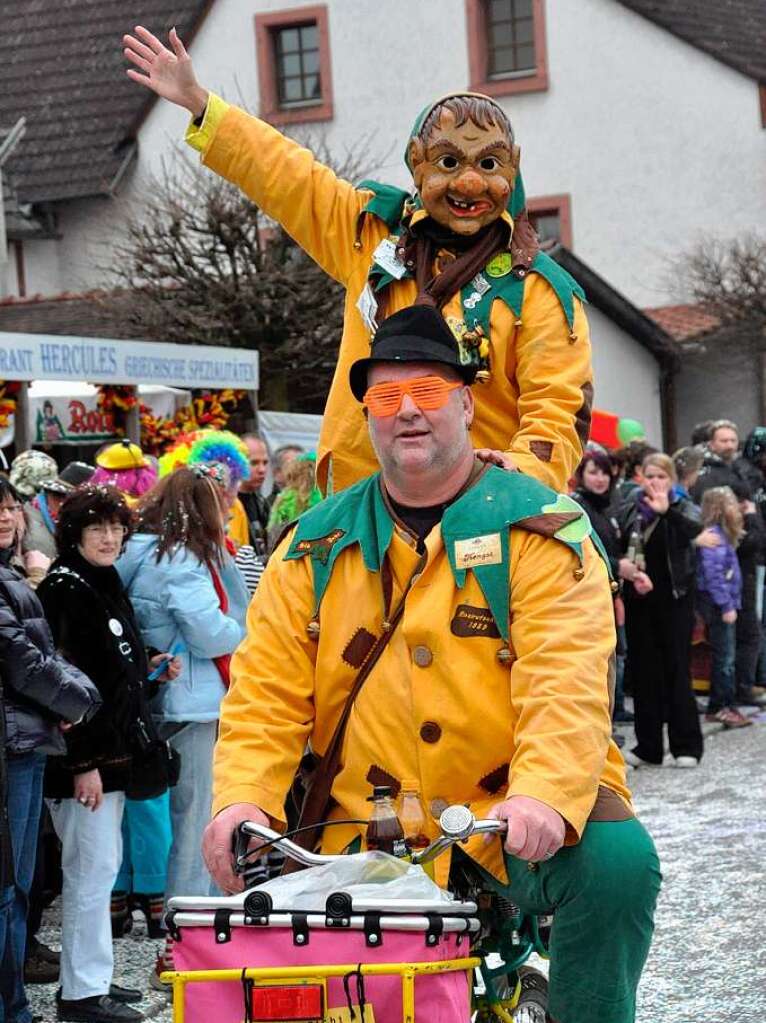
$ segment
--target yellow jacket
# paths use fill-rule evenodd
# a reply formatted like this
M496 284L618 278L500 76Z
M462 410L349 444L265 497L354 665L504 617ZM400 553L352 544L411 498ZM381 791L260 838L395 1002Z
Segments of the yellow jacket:
M345 736L342 769L332 789L341 817L367 819L371 785L418 778L423 799L436 817L447 803L467 803L479 818L506 796L522 794L544 801L566 818L569 844L577 841L596 802L605 792L627 817L630 800L622 757L611 739L608 668L615 641L611 596L606 567L589 540L567 544L550 532L567 519L588 521L570 509L574 504L525 477L491 468L452 506L428 537L424 565L406 528L394 524L375 476L309 511L273 555L248 611L247 636L232 659L232 685L224 700L214 764L214 813L236 802L252 802L281 823L285 798L307 742L320 754L325 750L359 669L386 616L382 564L387 561L392 578L394 608L416 572L402 619L355 702ZM478 528L489 564L468 572L460 569L461 542ZM499 878L506 877L499 844L476 841L467 850ZM345 847L363 828L339 826L327 830L323 848L334 852ZM493 522L519 518L519 507L524 521L492 535ZM449 857L441 857L436 878L445 883ZM486 509L497 509L501 519L487 518ZM318 619L318 637L308 626Z
M250 543L250 537L249 524L246 512L244 506L239 498L235 498L229 516L227 527L227 535L237 548Z
M370 333L355 305L366 284L374 250L390 232L384 221L367 215L357 242L358 217L374 193L339 179L307 151L264 122L211 94L201 128L190 125L186 140L203 154L203 162L217 173L238 185L266 214L276 220L321 267L347 289L343 332L337 366L326 406L318 450L317 475L321 489L339 491L378 469L361 410L348 387L348 371L352 362L369 354ZM493 372L488 383L475 385L476 415L473 427L474 446L508 451L519 468L557 490L563 490L580 460L588 429L592 388L591 353L587 320L580 301L575 298L572 329L553 288L543 277L531 272L525 281L520 320L502 301L493 302L490 327ZM413 280L399 280L389 290L389 314L412 304L417 294ZM455 295L442 310L446 318L462 321L461 296ZM421 210L413 214L413 220L426 214Z

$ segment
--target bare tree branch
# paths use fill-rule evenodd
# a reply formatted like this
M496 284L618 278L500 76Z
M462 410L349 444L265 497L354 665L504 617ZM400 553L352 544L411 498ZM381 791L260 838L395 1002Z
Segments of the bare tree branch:
M301 251L286 233L234 187L180 153L146 187L147 202L128 219L125 235L110 251L108 266L103 267L109 289L117 292L102 299L108 311L119 312L142 337L172 341L259 349L263 386L296 411L322 412L334 368L342 329L343 290ZM370 153L370 139L364 140L339 162L333 160L323 137L300 139L341 176L356 182L362 175L362 154ZM135 301L126 302L125 292L134 292Z
M685 293L716 316L724 327L739 326L749 335L762 337L766 346L766 239L752 233L729 240L705 239L680 256L673 264L676 280Z

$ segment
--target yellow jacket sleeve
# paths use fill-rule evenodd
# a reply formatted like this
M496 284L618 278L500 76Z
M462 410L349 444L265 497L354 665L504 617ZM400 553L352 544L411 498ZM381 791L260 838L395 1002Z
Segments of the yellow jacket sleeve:
M266 215L279 222L296 242L331 276L346 285L357 255L354 248L357 218L370 196L369 192L356 190L350 183L338 178L332 170L316 160L311 152L283 135L271 125L225 102L211 92L202 125L198 128L192 123L186 133L186 142L203 153L203 163L217 173L238 186Z
M575 298L574 326L571 331L559 299L550 284L538 274L531 274L526 283L521 325L517 330L515 348L519 427L510 444L509 453L520 470L559 491L563 490L580 462L588 433L593 393L590 338L587 319L581 302Z
M249 529L249 525L246 512L241 501L237 498L233 503L227 527L227 535L237 548L250 543Z
M508 796L523 795L535 798L557 810L569 825L569 842L580 837L595 800L611 737L609 686L609 661L616 645L611 595L606 567L589 540L584 543L584 578L575 579L579 564L567 546L530 533L522 539L512 576L513 612L511 640L516 659L513 665L511 697L518 714L515 732L515 751L510 768Z
M284 803L314 724L314 674L316 643L307 635L306 626L312 615L314 598L309 559L283 562L286 540L273 554L248 611L246 637L233 656L231 667L231 686L222 704L218 739L215 751L213 775L213 814L236 802L254 803L278 822L285 823Z

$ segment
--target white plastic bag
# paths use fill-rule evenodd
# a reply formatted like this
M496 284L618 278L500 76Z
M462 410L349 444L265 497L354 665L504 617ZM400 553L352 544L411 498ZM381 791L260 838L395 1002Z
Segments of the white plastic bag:
M275 908L299 911L316 911L324 906L326 898L332 893L341 891L350 895L354 901L378 900L423 900L448 904L453 901L453 897L434 883L421 867L378 851L348 855L324 865L281 876L258 886L258 891L269 892Z

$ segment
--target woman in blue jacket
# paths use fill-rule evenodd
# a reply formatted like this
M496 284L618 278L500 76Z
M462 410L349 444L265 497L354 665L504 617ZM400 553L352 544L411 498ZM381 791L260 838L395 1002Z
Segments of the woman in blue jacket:
M226 470L222 465L181 467L160 481L138 504L138 526L117 566L135 611L146 647L179 652L183 667L177 680L163 687L151 705L162 734L181 755L180 781L171 791L172 837L165 896L209 894L211 882L201 855L202 832L210 814L213 757L220 703L228 687L228 661L244 635L249 592L225 544L224 517ZM158 961L157 972L173 968L169 946Z

